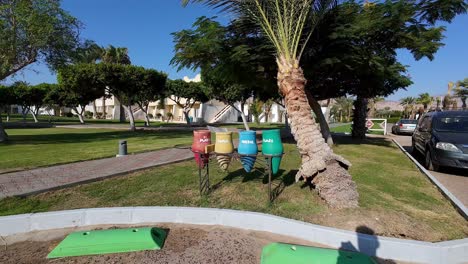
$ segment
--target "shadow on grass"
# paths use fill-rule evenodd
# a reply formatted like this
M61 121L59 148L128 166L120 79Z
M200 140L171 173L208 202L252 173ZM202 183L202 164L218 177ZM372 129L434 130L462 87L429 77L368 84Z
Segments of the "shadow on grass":
M355 139L350 136L334 136L333 138L336 146L343 145L372 145L395 148L395 146L392 141L389 140L385 138L376 138L368 137L364 139Z
M218 182L211 186L211 191L214 191L222 187L224 184L232 182L236 179L241 178L241 182L243 183L252 181L256 181L264 185L268 185L268 175L264 167L256 167L249 173L242 168L231 172ZM298 170L292 170L285 174L286 171L280 169L277 174L273 175L271 180L272 188L272 193L273 201L283 192L285 188L295 183L295 176Z
M61 133L57 134L53 133L47 134L23 135L10 135L9 140L7 144L15 145L26 144L59 144L91 142L95 142L113 139L119 139L145 137L153 137L160 140L170 140L178 138L191 136L192 132L190 131L137 131L133 132L129 131L119 131L86 133Z

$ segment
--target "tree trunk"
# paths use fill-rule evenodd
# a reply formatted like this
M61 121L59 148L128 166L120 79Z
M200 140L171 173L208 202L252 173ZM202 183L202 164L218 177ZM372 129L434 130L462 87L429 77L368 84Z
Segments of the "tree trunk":
M330 130L329 126L321 109L320 105L310 92L311 91L306 91L308 101L310 106L316 115L320 125L321 131L322 136L326 142L329 146L333 146L333 141Z
M103 115L103 119L107 119L106 104L106 98L104 95L102 98L102 106L103 110L102 111Z
M146 127L150 127L150 120L147 112L144 111L145 115L145 125Z
M3 142L8 140L8 135L5 130L3 125L1 113L0 116L0 142Z
M93 117L91 118L96 119L97 119L97 113L96 100L94 100L92 104L93 112Z
M135 122L132 110L130 105L128 106L123 106L123 107L127 113L129 118L130 124L130 129L131 131L135 131L136 129Z
M186 122L189 126L191 124L189 114L190 108L189 111L186 111L184 108L183 113L183 114L186 120Z
M145 127L149 127L150 125L150 120L148 114L148 108L149 104L145 106L144 107L141 103L137 103L142 112L144 113L145 117Z
M74 109L77 114L79 118L80 124L85 124L84 118L83 116L83 112L85 111L78 111L78 107L75 107Z
M35 123L38 123L38 121L35 111L31 111L30 109L30 111L33 117Z
M368 99L358 95L354 103L354 115L352 129L352 137L355 138L360 139L364 139L367 129L366 125L367 109Z
M309 105L305 91L306 80L297 60L291 64L281 58L277 60L278 66L278 85L281 93L285 98L285 104L290 119L291 131L297 143L297 146L302 159L302 164L296 176L296 181L301 179L306 180L311 179L319 194L330 206L338 208L353 207L358 207L358 195L356 186L347 170L351 164L341 156L334 154L332 150L325 142L312 115L312 111Z
M243 112L236 107L232 104L231 106L237 111L239 112L243 121L244 126L246 130L250 130L249 126L248 125L247 120Z

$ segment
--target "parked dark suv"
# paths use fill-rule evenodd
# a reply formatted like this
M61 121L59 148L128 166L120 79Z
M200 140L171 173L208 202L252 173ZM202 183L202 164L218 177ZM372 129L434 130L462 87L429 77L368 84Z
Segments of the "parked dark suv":
M468 169L468 111L446 111L442 112L430 112L421 117L415 130L412 136L412 146L413 152L420 151L425 157L425 167L431 170L437 171L442 166L454 167Z

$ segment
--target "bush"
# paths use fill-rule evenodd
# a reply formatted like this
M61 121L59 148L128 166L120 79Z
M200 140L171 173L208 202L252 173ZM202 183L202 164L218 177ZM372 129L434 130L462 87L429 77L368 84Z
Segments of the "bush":
M398 122L401 118L402 117L392 117L387 119L387 123L394 123Z
M64 115L67 117L73 117L74 116L73 113L69 112Z
M90 111L85 111L84 115L85 117L85 118L89 119L93 117L93 113Z
M105 114L101 112L97 112L96 115L97 118L100 119L105 119L104 115Z
M148 118L152 119L153 117L153 115L152 114L148 114Z

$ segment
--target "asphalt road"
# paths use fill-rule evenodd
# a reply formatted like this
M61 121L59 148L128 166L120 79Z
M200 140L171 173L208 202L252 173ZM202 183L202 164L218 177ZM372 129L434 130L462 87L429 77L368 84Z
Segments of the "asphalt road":
M441 172L430 171L433 176L439 181L468 208L468 170L463 170L452 168L441 168ZM395 139L398 143L402 145L409 153L412 153L411 140L411 135L394 135L389 132L388 136ZM424 158L422 154L411 154L422 164L424 164Z

